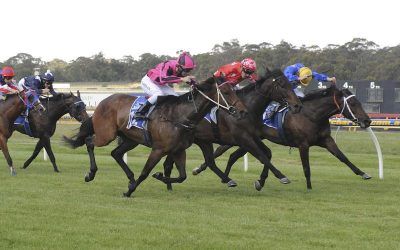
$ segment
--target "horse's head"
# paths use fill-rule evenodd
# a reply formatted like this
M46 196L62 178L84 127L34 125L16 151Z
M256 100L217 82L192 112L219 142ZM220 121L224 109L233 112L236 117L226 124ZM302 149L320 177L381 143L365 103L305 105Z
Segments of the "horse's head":
M78 121L81 122L85 120L89 117L86 111L86 106L85 104L80 97L80 93L78 89L76 97L71 91L70 95L63 95L63 99L67 107L67 110L70 116L74 118Z
M362 128L366 128L370 126L371 120L364 110L361 104L357 99L354 94L353 94L347 89L338 90L334 84L331 88L332 88L334 92L334 101L340 113L346 118L358 124Z
M302 103L301 102L294 92L290 83L281 70L278 69L271 71L266 67L266 76L262 77L255 83L257 92L271 99L271 101L275 101L284 104L288 103L290 108L294 113L298 113L302 107Z
M201 91L206 95L218 106L226 110L237 119L241 119L247 116L248 112L246 107L238 97L230 84L226 83L219 84L215 78L211 77L200 84L194 86Z

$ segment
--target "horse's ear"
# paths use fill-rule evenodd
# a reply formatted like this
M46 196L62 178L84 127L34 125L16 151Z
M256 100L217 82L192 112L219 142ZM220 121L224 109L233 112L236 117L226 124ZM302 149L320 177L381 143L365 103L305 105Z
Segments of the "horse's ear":
M272 73L270 69L269 69L267 65L265 68L265 73L266 75L270 75Z
M77 97L80 98L80 92L81 91L77 90Z

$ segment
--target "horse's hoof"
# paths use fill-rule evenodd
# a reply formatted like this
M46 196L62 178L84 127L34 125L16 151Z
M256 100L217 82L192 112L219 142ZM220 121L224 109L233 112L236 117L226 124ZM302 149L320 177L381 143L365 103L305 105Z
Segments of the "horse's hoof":
M263 187L262 186L258 180L254 182L254 186L257 191L261 191Z
M123 195L123 197L130 198L130 194L126 192L124 192Z
M362 176L363 179L366 180L373 178L372 177L366 173L365 172Z
M59 173L61 172L57 169L55 170L54 171L54 172Z
M94 179L94 175L91 173L87 173L85 176L85 182L89 182L93 180Z
M227 184L228 187L236 187L237 185L237 184L234 180L230 180Z
M198 168L196 168L192 170L192 174L194 175L198 175L199 174L198 170L200 169Z
M16 172L15 168L11 168L10 170L11 174L11 176L16 176L17 173Z
M167 190L169 191L173 191L172 186L170 183L168 186L167 184Z
M288 184L292 182L286 177L282 178L281 177L280 182L283 184Z
M161 180L163 176L163 173L159 172L157 172L153 174L152 177L156 179Z

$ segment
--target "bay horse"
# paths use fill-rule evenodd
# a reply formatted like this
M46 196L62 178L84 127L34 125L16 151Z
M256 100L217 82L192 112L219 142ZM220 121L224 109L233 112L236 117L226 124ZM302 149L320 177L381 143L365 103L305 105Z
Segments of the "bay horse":
M22 112L29 106L33 107L34 109L39 111L39 116L44 111L44 107L43 107L35 94L31 91L22 91L17 94L12 94L7 96L5 101L0 101L0 148L3 152L5 158L10 170L12 176L16 175L16 171L13 165L13 161L9 153L7 142L11 136L13 132L13 123Z
M28 119L32 135L28 135L39 139L31 156L27 159L22 168L26 169L37 156L43 147L44 147L53 166L54 172L59 172L51 145L50 138L54 135L56 128L56 124L59 119L67 113L78 121L81 122L89 117L86 111L86 107L80 96L79 90L76 97L73 93L65 94L67 93L60 93L52 97L46 98L41 98L41 102L47 108L43 115L38 115L36 110L29 113ZM24 125L20 124L21 125L14 125L14 129L23 134L27 134Z
M355 174L360 176L366 180L372 177L356 167L342 152L338 147L331 135L331 130L329 118L334 115L341 114L346 118L356 123L362 128L368 128L371 122L370 119L355 96L347 89L338 90L335 85L331 85L329 88L311 93L306 95L302 100L304 107L299 114L287 113L283 127L286 139L286 142L280 137L277 130L267 126L263 126L261 132L261 139L267 139L275 143L286 146L295 147L299 149L304 174L306 179L307 189L312 189L311 180L311 174L309 160L309 148L312 146L318 146L326 149L339 160L347 165ZM245 148L240 148L231 154L224 174L229 175L231 168L236 161L243 156L246 152ZM215 152L215 157L218 157L232 146L221 146ZM257 190L261 190L265 183L268 173L259 181L255 183ZM195 171L200 172L207 168L204 163Z
M199 84L192 84L192 91L178 97L172 96L164 97L165 101L160 100L150 115L147 128L151 137L151 141L149 145L143 130L134 127L127 130L128 118L131 106L137 97L124 94L115 94L103 100L97 107L92 117L82 123L79 133L73 138L64 137L65 141L74 148L81 146L86 143L90 159L90 170L85 178L86 182L93 180L97 170L94 153L94 146L101 147L109 144L119 135L123 143L119 145L111 152L112 157L116 160L126 174L129 180L128 191L122 195L129 197L148 176L150 172L164 155L170 155L177 163L180 177L167 179L168 182L181 183L186 179L186 155L185 151L194 141L194 130L182 124L183 121L188 120L195 125L208 113L215 103L220 107L219 100L223 98L228 106L224 106L236 119L240 119L247 115L247 110L236 95L229 84L222 84L218 85L216 80L212 77ZM151 147L151 152L138 179L134 179L134 174L123 160L123 154L140 144ZM219 169L215 170L211 167L224 182L231 181Z
M269 157L270 149L262 143L259 132L262 126L262 115L265 108L270 101L276 101L282 103L288 103L293 112L299 112L302 105L300 101L293 91L291 85L280 69L270 71L267 67L265 76L256 81L256 83L251 83L242 89L235 92L250 112L247 119L237 120L232 119L226 112L218 112L217 117L217 124L212 124L204 119L200 122L195 131L195 143L199 146L203 153L207 165L216 168L215 161L213 154L213 143L225 145L236 145L244 148L264 164L264 168L263 172L270 170L279 175L283 183L287 178L271 164ZM169 177L172 169L173 163L172 157L168 157L164 163L164 172L166 177ZM163 181L163 173L157 173L152 176ZM172 185L166 182L168 190L172 189Z

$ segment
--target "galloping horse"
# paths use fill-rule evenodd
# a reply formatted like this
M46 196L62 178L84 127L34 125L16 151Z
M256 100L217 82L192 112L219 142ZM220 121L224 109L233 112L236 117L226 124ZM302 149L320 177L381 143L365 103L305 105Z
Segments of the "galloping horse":
M55 133L57 121L64 115L68 113L74 118L80 122L88 118L85 105L81 99L79 90L76 97L73 93L67 94L61 93L55 96L48 98L42 98L41 101L46 108L46 112L42 115L38 115L36 111L30 112L28 118L32 135L31 136L35 138L39 138L33 153L24 164L22 168L26 169L37 156L42 148L44 147L53 166L55 172L59 172L51 146L50 139L53 135ZM28 134L23 124L19 125L14 125L14 129L23 134Z
M264 173L270 169L280 176L280 179L284 182L286 178L283 174L272 165L268 157L270 153L269 148L264 145L259 137L259 132L262 126L262 115L267 104L273 100L283 103L288 102L293 112L298 112L301 108L301 103L292 90L291 85L280 69L272 71L266 69L266 75L260 79L254 84L250 84L236 92L249 111L251 110L247 119L237 120L232 119L226 112L219 112L217 115L217 124L212 124L204 119L199 124L196 128L195 135L195 143L200 147L203 152L207 165L216 168L213 152L213 143L229 145L238 145L244 148L264 164ZM168 178L172 169L173 160L168 156L164 164L164 172ZM162 180L162 173L156 173L153 177ZM172 189L171 185L167 183L167 188Z
M145 180L150 172L164 155L171 155L176 162L179 170L179 177L165 180L171 182L183 182L186 178L186 155L185 151L194 141L194 130L182 125L182 121L187 119L193 124L199 123L216 102L220 106L217 101L224 99L231 114L240 119L247 114L247 110L228 84L218 85L214 78L210 78L198 85L193 84L190 92L178 97L166 97L164 101L161 100L149 117L149 122L147 127L151 137L151 144L149 145L143 130L135 128L127 129L128 117L132 103L135 101L136 97L124 94L115 94L102 101L96 109L92 117L82 123L79 133L72 139L64 136L64 140L74 148L81 146L86 143L91 163L90 172L85 176L85 181L90 181L94 179L97 168L94 156L94 146L101 147L107 145L119 135L122 139L122 143L110 153L126 174L129 180L128 191L123 195L128 197L134 192L141 182ZM152 147L152 149L147 161L139 177L136 182L133 173L123 159L123 154L140 144ZM217 173L224 182L231 181L218 168ZM234 107L227 105L231 103Z
M348 89L338 90L334 84L327 89L308 94L302 100L304 107L301 112L297 114L289 113L285 116L285 121L283 125L286 141L281 138L277 130L267 126L263 126L260 137L281 145L299 148L304 174L306 178L307 188L312 190L309 157L309 148L312 146L317 146L325 148L333 155L348 166L355 174L360 176L364 179L371 179L369 175L358 168L352 163L348 159L340 150L331 135L331 131L329 119L332 115L341 114L346 118L360 125L361 129L369 127L371 120L363 109L361 104L356 98ZM233 164L246 153L246 149L240 148L231 154L225 172L228 176ZM232 146L221 146L215 152L215 157L218 157ZM268 175L266 175L257 183L255 183L257 190L261 190ZM205 163L197 169L199 173L206 168ZM251 112L251 107L248 111Z
M27 92L23 91L18 94L9 95L4 102L0 102L0 148L3 152L3 153L11 172L11 175L16 175L16 171L13 166L13 162L8 150L7 141L11 136L13 132L13 123L22 112L29 106L33 106L35 110L39 110L41 113L44 109L40 102L34 94L30 91Z

